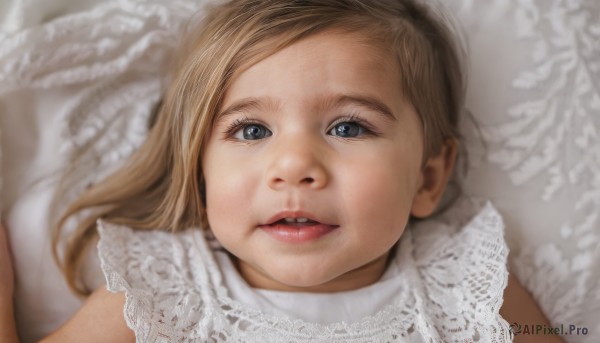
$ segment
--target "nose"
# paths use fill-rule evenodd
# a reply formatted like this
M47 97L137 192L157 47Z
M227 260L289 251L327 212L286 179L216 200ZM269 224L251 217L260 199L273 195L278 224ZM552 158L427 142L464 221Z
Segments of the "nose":
M270 164L267 171L266 176L269 187L275 190L281 190L292 187L299 188L320 189L326 186L329 178L326 167L323 162L325 159L323 152L313 144L301 139L286 139L286 142L281 142L275 145Z

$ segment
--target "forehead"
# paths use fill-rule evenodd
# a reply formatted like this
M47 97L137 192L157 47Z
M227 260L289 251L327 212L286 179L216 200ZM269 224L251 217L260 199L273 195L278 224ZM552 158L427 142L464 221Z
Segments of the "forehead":
M221 109L225 108L233 102L245 97L269 98L274 102L295 99L317 98L345 94L356 94L380 98L400 98L400 80L399 69L393 54L361 34L330 31L309 36L257 62L234 77L227 91Z

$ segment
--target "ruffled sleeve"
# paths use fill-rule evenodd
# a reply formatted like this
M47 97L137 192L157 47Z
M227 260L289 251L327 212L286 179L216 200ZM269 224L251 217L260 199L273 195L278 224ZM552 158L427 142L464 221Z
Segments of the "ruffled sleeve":
M201 263L197 263L197 246L194 241L199 235L187 232L175 234L161 231L140 231L98 220L99 241L98 249L101 267L105 276L108 290L112 292L124 292L126 296L124 314L127 324L135 333L138 342L175 342L183 331L194 337L195 328L206 316L205 296L197 285L207 278Z
M508 281L507 259L508 249L504 239L504 226L501 216L490 202L470 199L461 199L450 210L436 218L421 222L411 227L414 247L413 253L417 268L423 283L424 305L437 330L445 341L462 342L472 341L493 342L505 342L512 341L509 325L500 315L499 311L503 301L503 293Z

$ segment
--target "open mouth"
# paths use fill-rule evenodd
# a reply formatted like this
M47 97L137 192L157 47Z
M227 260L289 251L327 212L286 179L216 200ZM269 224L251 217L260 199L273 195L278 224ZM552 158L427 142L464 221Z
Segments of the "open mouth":
M287 243L302 243L316 240L334 231L340 226L334 225L324 224L314 220L304 217L290 218L292 217L285 217L268 224L259 227L276 240Z
M302 217L298 218L284 218L270 224L267 225L272 226L280 225L284 226L290 226L297 227L312 226L320 224L322 224L318 222L307 218L303 218Z

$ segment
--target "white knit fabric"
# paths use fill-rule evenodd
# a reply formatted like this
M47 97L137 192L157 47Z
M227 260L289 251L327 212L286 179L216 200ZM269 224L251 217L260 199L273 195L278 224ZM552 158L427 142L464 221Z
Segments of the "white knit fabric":
M498 314L508 277L506 265L508 250L503 237L504 227L501 217L490 203L463 199L441 216L412 225L403 235L400 241L394 263L400 266L401 273L396 276L399 291L390 298L388 306L357 321L351 322L317 323L282 314L276 315L262 311L233 299L224 284L223 276L213 251L218 244L211 236L198 229L191 229L175 234L162 231L138 231L100 221L99 229L101 238L98 246L101 263L110 292L126 292L125 319L136 335L138 342L416 342L511 342L509 324ZM358 296L354 306L360 306L361 300ZM335 297L344 294L331 294Z

